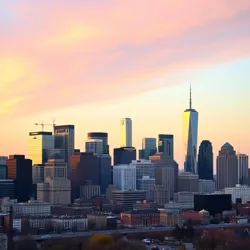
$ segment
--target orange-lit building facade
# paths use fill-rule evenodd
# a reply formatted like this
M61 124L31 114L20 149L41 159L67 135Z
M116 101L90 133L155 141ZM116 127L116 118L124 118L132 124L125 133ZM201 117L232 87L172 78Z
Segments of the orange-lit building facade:
M121 213L120 216L122 224L127 227L141 227L156 226L160 225L160 212L156 209L134 209L128 212Z

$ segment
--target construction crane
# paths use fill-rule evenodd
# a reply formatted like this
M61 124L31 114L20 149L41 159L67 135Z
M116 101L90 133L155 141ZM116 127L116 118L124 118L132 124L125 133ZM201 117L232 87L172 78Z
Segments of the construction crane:
M42 128L42 131L44 131L44 126L53 126L53 129L56 125L55 122L55 119L53 119L53 123L51 124L44 124L43 122L41 123L34 123L34 125L39 126L43 127Z

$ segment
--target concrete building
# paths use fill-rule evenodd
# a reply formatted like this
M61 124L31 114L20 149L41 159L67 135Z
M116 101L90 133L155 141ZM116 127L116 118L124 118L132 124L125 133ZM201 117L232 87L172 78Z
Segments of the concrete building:
M213 180L207 180L199 179L198 184L199 182L198 186L199 184L199 193L203 194L206 193L214 193L216 189L215 181Z
M62 216L60 217L52 218L52 225L55 230L58 230L63 231L75 229L79 231L84 231L88 229L88 220L86 217L82 216Z
M158 151L159 153L163 153L164 156L170 157L174 158L174 136L169 134L159 134L158 137Z
M71 204L71 185L70 181L67 177L67 163L65 163L64 159L59 155L54 155L46 164L45 162L44 171L44 182L42 183L38 183L37 186L37 200L41 201L42 202L48 202L52 204L63 204L61 205Z
M0 156L0 179L6 179L7 175L7 168L6 164L8 157L6 156Z
M37 216L50 216L51 214L51 205L50 203L35 201L37 200L31 200L27 202L22 203L18 203L18 201L16 200L12 200L8 198L4 198L1 203L1 208L2 212L9 213L11 205L12 207L14 216L26 216L30 215Z
M74 125L61 125L59 126L54 126L55 147L57 149L64 149L65 153L65 157L64 159L67 164L67 167L69 171L70 162L70 159L73 154L74 154L75 144L75 130Z
M108 136L108 133L102 132L89 132L88 135L88 140L93 139L99 139L103 141L103 154L109 154Z
M120 147L132 147L132 122L131 118L123 118L121 119L120 128Z
M238 184L234 187L229 187L224 189L224 193L226 194L230 194L232 199L232 203L237 204L235 203L240 203L244 204L250 201L250 187L248 186L240 185Z
M152 198L154 202L155 202L161 207L163 206L170 201L170 196L169 191L165 186L161 185L154 185L152 188Z
M38 184L36 183L44 182L44 165L40 164L36 165L33 165L32 170L32 178L33 184Z
M136 165L135 165L129 164L131 165L115 165L113 168L113 185L117 187L117 189L122 190L136 190Z
M236 153L233 147L229 143L225 143L221 148L217 157L217 180L216 185L217 183L217 189L220 190L229 187L235 187L236 184L238 184L238 161Z
M155 154L156 154L157 150L156 143L156 138L143 138L142 141L142 148L143 149L139 150L139 159L143 159L148 160L149 158L149 156L151 156Z
M197 173L197 148L198 128L198 112L194 109L192 107L191 86L190 87L190 99L189 108L184 111L183 116L183 131L184 149L184 153L185 159L184 168L186 172L190 172L194 174Z
M101 230L117 229L116 228L116 217L110 213L100 212L94 212L87 214L87 217L90 228Z
M8 248L8 239L7 234L0 233L0 249L3 250L7 250Z
M177 184L178 168L178 164L174 161L172 157L168 157L163 155L163 153L158 153L153 156L148 157L155 166L155 184L163 186L168 190L170 199L173 199L173 195L174 193L177 189Z
M248 168L249 164L248 155L244 154L237 154L238 164L238 184L246 185L248 182Z
M119 148L115 148L114 151L114 165L126 164L130 164L133 160L136 160L136 149L133 147L123 147Z
M169 227L167 226L174 227L177 225L182 228L184 220L183 222L183 220L182 211L179 209L160 209L160 225L162 226Z
M55 145L54 137L51 132L45 132L41 131L43 132L31 132L29 133L28 144L28 158L33 161L32 162L33 165L42 164L43 164L48 161L49 157L48 154L48 150L50 150L54 149Z
M98 185L92 185L91 181L90 183L86 183L85 185L81 186L80 187L80 198L83 199L89 199L95 196L101 195L100 194L100 186Z
M178 192L174 194L174 201L175 203L184 204L189 204L193 206L194 204L194 195L199 193L193 192Z
M7 167L7 179L11 179L15 180L15 196L19 202L25 202L29 200L34 195L32 191L32 161L29 159L25 159L25 155L10 155L8 160L6 161Z
M184 172L180 174L179 174L177 182L178 182L178 192L199 192L199 179L198 175L196 175L190 172Z
M85 151L88 153L94 153L98 155L103 154L104 151L103 146L103 140L99 139L88 139L85 143Z

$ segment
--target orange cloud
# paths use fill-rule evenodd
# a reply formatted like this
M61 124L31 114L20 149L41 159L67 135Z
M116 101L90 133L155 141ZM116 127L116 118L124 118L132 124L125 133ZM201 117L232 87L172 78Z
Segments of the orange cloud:
M100 101L128 95L160 87L166 84L161 82L146 83L154 78L170 75L175 73L182 74L188 68L195 68L220 62L250 56L249 42L250 38L249 24L250 20L250 2L246 0L235 0L208 1L192 0L188 1L180 0L171 1L160 0L156 2L141 0L115 1L111 0L105 1L105 5L94 1L75 1L57 0L52 3L48 1L35 1L27 0L17 3L5 0L7 10L3 13L9 13L4 30L0 28L0 45L2 49L0 60L0 70L5 73L0 76L0 89L2 93L7 93L2 99L1 107L12 107L4 110L1 115L9 113L37 112L47 109L55 109L86 102L97 101L93 96L98 96L97 100ZM21 99L21 102L12 101Z

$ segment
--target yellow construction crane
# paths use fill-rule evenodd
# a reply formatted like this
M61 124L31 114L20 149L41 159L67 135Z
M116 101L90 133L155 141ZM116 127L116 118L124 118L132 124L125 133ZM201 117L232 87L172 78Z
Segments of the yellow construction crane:
M55 122L55 119L53 119L53 123L51 124L44 124L43 122L41 123L34 123L34 125L39 126L43 127L42 128L42 131L44 131L44 126L53 126L53 129L56 125Z

